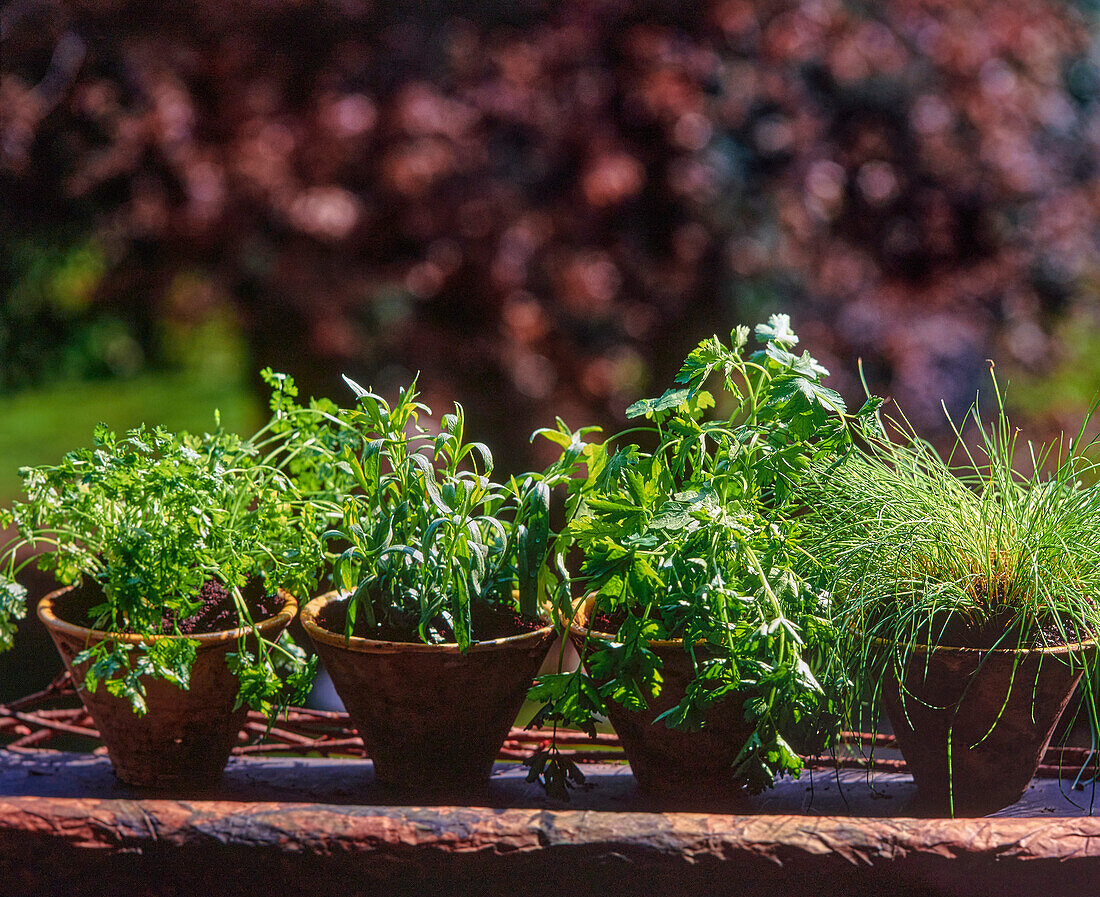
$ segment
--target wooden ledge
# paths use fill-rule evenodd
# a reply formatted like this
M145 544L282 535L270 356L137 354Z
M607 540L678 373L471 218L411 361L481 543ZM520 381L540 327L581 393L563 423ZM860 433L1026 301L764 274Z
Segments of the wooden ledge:
M903 815L914 791L905 775L878 774L873 793L861 772L814 773L814 781L783 782L773 791L721 813L653 812L638 795L626 766L585 766L592 787L577 791L570 805L548 800L511 764L499 764L489 792L473 806L403 807L374 784L369 761L313 759L235 759L214 792L170 798L119 785L104 758L45 751L0 755L0 894L23 895L143 894L308 895L495 893L538 894L785 895L797 887L816 894L872 895L1095 895L1100 877L1100 818L1085 816L1090 790L1063 794L1056 780L1036 781L1024 800L995 817L973 820L920 819Z

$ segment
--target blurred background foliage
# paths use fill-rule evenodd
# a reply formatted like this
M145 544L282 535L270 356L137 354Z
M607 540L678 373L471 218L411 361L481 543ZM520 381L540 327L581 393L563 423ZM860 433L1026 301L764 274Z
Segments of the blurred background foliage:
M1100 8L1079 0L692 0L463 0L447 3L352 0L65 0L14 0L0 9L0 495L14 493L16 465L49 461L87 440L94 422L209 427L215 405L231 427L249 427L264 406L256 372L265 364L295 374L305 391L347 400L340 372L388 391L418 371L429 404L463 400L474 428L510 469L542 461L526 437L558 413L574 426L593 421L616 427L628 402L665 385L685 351L701 337L782 309L849 399L861 395L855 360L862 357L871 389L895 398L916 426L933 438L945 431L940 399L957 415L972 400L991 357L1014 383L1009 397L1037 437L1072 426L1100 383Z

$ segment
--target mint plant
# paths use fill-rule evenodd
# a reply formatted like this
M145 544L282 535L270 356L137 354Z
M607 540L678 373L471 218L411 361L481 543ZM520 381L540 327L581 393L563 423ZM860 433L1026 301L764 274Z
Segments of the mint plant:
M228 660L240 683L238 701L269 712L307 694L316 665L285 635L274 643L259 635L243 590L255 580L269 593L282 586L302 596L315 586L323 560L324 501L345 488L346 473L331 462L343 436L334 404L321 401L298 406L293 379L267 371L262 374L273 388L271 420L248 440L222 430L197 436L141 426L120 436L102 424L95 429L92 446L68 453L58 465L21 469L26 498L0 511L0 526L15 527L17 534L0 552L0 648L9 645L14 622L25 614L25 592L15 580L29 562L54 573L61 584L81 584L102 597L89 608L86 625L110 632L178 635L135 646L107 638L85 649L76 660L89 663L84 687L93 692L100 686L129 702L137 714L145 713L144 677L165 679L187 689L197 641L183 636L178 625L201 609L200 591L209 583L221 584L228 594L237 628L249 631Z
M670 390L627 408L628 416L647 421L599 444L573 442L567 451L582 458L587 471L574 482L567 509L572 518L554 549L562 558L575 549L584 555L575 594L596 594L594 613L613 623L613 639L589 644L588 671L545 675L532 687L531 697L544 705L532 724L561 723L591 731L609 701L640 711L662 688L661 664L647 644L657 639L681 640L696 672L681 700L659 719L667 726L690 731L704 727L709 708L734 693L746 696L745 715L755 729L740 750L730 777L754 792L770 787L777 775L800 773L799 751L822 750L836 726L835 683L822 678L837 635L831 619L829 595L798 575L802 549L797 489L809 470L834 464L852 449L853 430L872 418L879 403L872 399L855 415L848 414L841 396L821 383L827 372L808 353L794 354L797 338L786 315L775 315L755 330L762 349L748 352L749 328L737 327L728 346L715 337L701 342L685 361ZM535 759L532 773L560 792L571 774L553 748ZM704 387L717 377L723 389L718 399ZM720 403L721 417L706 417Z
M343 446L341 463L352 472L359 489L342 500L342 522L325 537L343 547L334 564L334 581L350 593L346 617L347 634L360 625L362 634L435 643L454 642L464 651L478 638L471 611L479 605L535 621L542 619L544 596L563 582L545 567L551 544L550 501L552 488L571 479L573 460L567 454L545 471L528 473L499 484L490 479L494 459L484 443L467 441L465 416L461 404L440 419L438 429L428 428L432 411L418 400L415 381L393 403L345 378L357 396L356 407L342 416L356 436L359 447Z

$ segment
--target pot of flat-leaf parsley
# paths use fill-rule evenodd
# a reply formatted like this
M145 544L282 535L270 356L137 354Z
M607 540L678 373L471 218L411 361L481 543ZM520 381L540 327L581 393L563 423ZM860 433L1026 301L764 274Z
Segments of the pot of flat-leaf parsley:
M628 416L647 420L601 444L587 444L578 450L588 469L573 485L568 507L573 516L555 548L564 558L578 551L584 560L575 579L585 599L561 609L588 670L543 676L533 688L530 697L545 704L535 723L560 723L593 731L598 716L606 714L620 737L640 789L650 795L698 803L771 786L778 775L798 775L803 765L798 753L823 750L837 723L831 683L822 679L835 638L827 596L797 575L800 547L796 488L808 469L835 462L851 449L853 427L874 414L875 400L850 416L840 396L820 383L826 372L808 353L794 354L797 338L782 314L755 328L763 349L748 353L749 329L737 327L727 347L717 337L703 341L686 359L671 390L630 406ZM570 782L571 767L552 747L532 758L532 775L560 794ZM717 398L703 388L714 378L723 386Z
M303 609L302 620L374 764L375 781L406 794L435 798L484 790L495 759L555 634L544 608L544 597L558 580L545 567L551 543L549 504L552 487L570 480L571 462L566 458L542 472L524 474L502 483L492 482L493 458L485 444L465 441L465 413L460 405L436 422L417 396L415 380L393 403L349 380L358 401L344 419L360 436L358 449L346 448L342 461L354 474L359 488L344 498L342 521L327 536L340 552L334 563L334 582L341 590L316 598Z
M17 532L2 551L0 638L9 639L13 621L24 614L25 593L15 579L28 562L53 572L65 587L43 598L37 607L104 742L118 777L129 784L162 787L200 785L219 778L250 707L271 713L308 693L315 666L284 632L298 609L294 594L313 588L323 559L321 536L326 524L299 485L299 480L332 490L344 473L330 466L337 429L324 402L298 407L291 378L264 372L275 389L270 423L247 440L222 430L197 436L141 426L120 436L103 424L95 429L92 447L68 453L59 464L21 470L26 498L0 512L0 524Z

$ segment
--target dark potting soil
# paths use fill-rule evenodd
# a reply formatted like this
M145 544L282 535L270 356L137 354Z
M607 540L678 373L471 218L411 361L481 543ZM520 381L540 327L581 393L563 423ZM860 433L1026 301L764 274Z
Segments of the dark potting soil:
M1061 646L1086 640L1091 637L1081 632L1072 623L1064 623L1065 636L1060 632L1055 619L1042 620L1035 624L1020 638L1019 627L1010 611L1006 611L978 622L971 621L956 615L949 619L945 625L937 621L930 630L937 645L948 647L979 648L1025 648L1033 650Z
M201 603L199 610L178 623L178 632L187 635L206 634L237 629L240 624L235 605L229 592L222 583L209 579L200 590L197 596ZM63 600L63 618L81 622L88 627L96 623L88 614L89 609L103 602L104 598L97 586L84 586L71 591ZM278 594L266 595L261 588L250 586L243 590L245 601L254 622L265 620L279 612L284 605ZM166 610L157 629L157 634L172 634L177 631L174 612ZM130 633L134 630L129 627L122 631Z
M183 634L203 634L235 629L240 626L237 610L230 594L223 584L215 580L208 580L199 591L198 597L202 604L198 612L178 622L178 631ZM282 607L282 600L276 595L248 595L246 589L245 600L254 623L275 615ZM175 631L175 614L166 611L160 625L160 633L169 634Z
M608 634L616 634L626 619L626 611L619 610L611 614L599 612L594 615L589 622L589 628L594 632L598 632Z
M482 602L476 602L471 605L471 626L474 641L489 641L536 631L547 624L542 620L526 617L513 610L502 609ZM360 615L356 620L352 634L357 637L377 640L414 643L422 642L414 619L410 619L408 626L395 625L391 620L371 628ZM319 616L319 623L326 630L341 634L345 632L347 616L347 600L332 601L323 608ZM430 629L441 636L441 641L454 642L453 633L443 620Z

